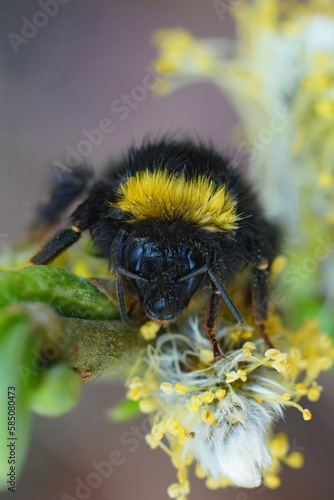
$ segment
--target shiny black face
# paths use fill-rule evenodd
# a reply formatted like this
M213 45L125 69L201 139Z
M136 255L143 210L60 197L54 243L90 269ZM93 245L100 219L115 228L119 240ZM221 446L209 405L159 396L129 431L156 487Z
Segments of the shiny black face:
M138 296L147 316L156 321L166 324L175 320L188 305L190 300L203 278L204 270L194 276L188 276L192 273L205 267L205 258L199 250L184 244L169 246L163 246L155 242L145 242L141 240L135 240L127 250L124 260L124 268L139 278L133 280L133 284L136 288Z

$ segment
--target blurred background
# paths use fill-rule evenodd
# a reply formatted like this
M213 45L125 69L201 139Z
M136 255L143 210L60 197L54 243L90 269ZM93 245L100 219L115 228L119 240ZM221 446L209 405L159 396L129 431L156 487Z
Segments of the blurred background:
M143 86L143 82L152 83L155 78L151 63L158 56L151 42L152 33L159 28L185 27L198 37L234 37L234 24L227 8L223 21L218 16L212 1L161 0L64 0L52 1L2 0L1 29L2 50L0 55L1 131L0 138L1 172L0 195L0 245L20 237L32 216L36 204L41 196L50 164L59 165L79 155L98 170L109 159L118 156L134 143L139 144L147 134L154 137L170 132L208 139L222 150L230 147L238 118L219 90L210 84L200 84L186 87L165 97L157 96ZM123 397L124 387L99 381L84 384L80 405L67 416L56 419L36 418L33 442L24 471L17 485L16 500L30 500L88 498L96 500L151 500L167 498L166 488L175 480L175 473L167 456L160 450L150 450L143 439L148 427L144 417L125 424L110 424L103 413ZM306 463L301 472L286 468L282 475L282 487L273 491L260 488L253 490L232 489L211 491L199 480L193 477L190 498L194 500L220 498L239 500L269 499L308 500L331 498L334 451L332 416L334 411L333 382L329 374L320 380L326 388L319 404L310 407L313 415L312 421L305 423L296 411L286 412L286 421L279 424L278 429L287 432L295 450L305 452ZM119 453L112 474L96 488L81 488L77 497L75 491L95 469L93 464L105 461L116 449ZM106 131L98 140L83 143L94 129L101 128L101 121ZM123 113L116 110L127 97L133 96ZM50 11L48 15L40 15L42 3ZM3 498L12 498L9 493L1 493ZM31 25L33 18L39 29Z

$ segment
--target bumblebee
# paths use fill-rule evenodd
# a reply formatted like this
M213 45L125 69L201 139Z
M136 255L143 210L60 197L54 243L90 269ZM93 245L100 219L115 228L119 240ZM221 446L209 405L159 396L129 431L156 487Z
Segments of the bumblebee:
M249 266L251 270L254 319L267 343L271 345L264 329L268 311L270 266L278 251L278 230L266 220L253 194L229 159L203 144L163 139L157 142L147 142L139 148L133 147L117 165L110 163L103 174L97 177L86 167L77 167L62 173L53 188L49 201L39 207L39 218L46 226L56 222L72 203L80 199L80 203L70 216L68 227L59 230L31 260L33 264L49 264L62 252L78 241L83 231L89 231L99 254L109 260L110 273L115 277L121 317L124 322L129 322L124 297L124 291L137 297L147 317L165 326L176 320L187 306L197 289L211 287L212 292L205 321L205 329L212 343L215 356L220 356L220 350L214 335L221 302L225 302L239 323L245 322L227 292L226 287L242 267Z

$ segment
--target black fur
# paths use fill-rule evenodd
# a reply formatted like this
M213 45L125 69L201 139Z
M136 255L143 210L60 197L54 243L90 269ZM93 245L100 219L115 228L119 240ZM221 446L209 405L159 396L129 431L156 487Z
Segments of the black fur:
M147 143L139 148L132 148L114 170L112 163L88 190L85 199L75 210L70 219L76 230L89 230L100 254L109 260L109 267L118 279L118 287L127 289L138 297L146 313L152 318L165 323L176 319L188 303L197 288L215 282L214 291L226 292L223 287L231 281L238 270L245 265L251 266L253 276L255 319L260 324L267 317L268 293L268 282L271 264L278 251L279 238L277 229L265 219L254 195L229 160L210 148L187 141L181 142L162 140L155 143ZM109 203L117 201L117 188L124 178L136 172L147 169L154 171L161 168L185 177L190 180L204 174L209 177L218 185L225 185L237 202L237 213L241 215L237 229L211 232L180 218L170 222L157 219L132 222L127 214L111 207ZM45 220L53 221L63 209L86 188L92 176L85 171L76 170L68 182L62 182L53 190L49 204L44 205ZM72 238L76 240L78 236L68 235L61 249L60 232L32 259L32 263L47 263L68 247ZM205 269L197 275L181 279L195 269ZM123 310L122 315L125 320L126 315Z

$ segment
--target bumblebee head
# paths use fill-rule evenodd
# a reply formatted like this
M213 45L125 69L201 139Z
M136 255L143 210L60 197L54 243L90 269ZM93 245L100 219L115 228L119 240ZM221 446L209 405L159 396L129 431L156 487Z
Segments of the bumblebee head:
M188 306L190 300L202 281L206 268L206 258L200 249L186 242L154 241L143 238L131 238L129 244L125 246L122 258L122 266L118 267L117 272L125 283L129 287L136 293L147 316L157 322L166 325L176 320L184 309Z

